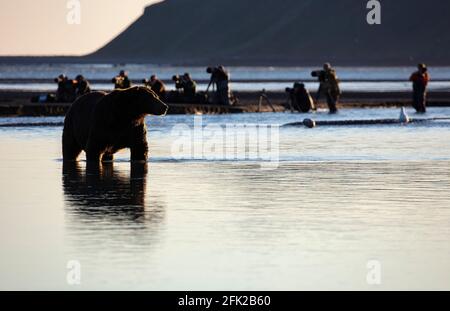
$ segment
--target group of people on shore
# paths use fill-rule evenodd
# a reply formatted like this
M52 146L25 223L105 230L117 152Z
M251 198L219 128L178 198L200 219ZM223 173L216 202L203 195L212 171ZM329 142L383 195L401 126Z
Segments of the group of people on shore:
M325 63L322 70L314 71L311 74L312 77L317 77L319 82L319 88L316 95L315 102L303 83L295 82L293 88L287 88L286 91L289 95L291 109L295 109L300 112L306 113L316 109L316 103L322 95L325 97L330 113L337 113L337 105L341 95L340 82L337 75L336 70L332 68L331 64ZM413 106L418 113L426 113L426 108L427 88L430 78L426 64L418 64L418 70L411 75L409 80L412 82L413 88Z
M145 79L141 81L142 84L151 89L162 99L167 101L182 102L195 102L215 104L228 105L232 104L233 100L229 85L230 78L229 74L223 66L209 67L205 71L211 75L206 92L197 92L197 84L188 72L181 75L175 75L171 78L175 85L175 91L169 92L164 82L155 75L151 75L149 79ZM91 91L89 83L84 77L80 75L74 80L69 79L67 76L62 74L54 80L58 85L56 96L56 101L61 102L72 102L77 98ZM130 88L133 84L126 71L122 70L111 81L114 85L114 89L118 90ZM212 87L212 94L208 93Z
M73 102L77 98L83 95L91 92L91 89L89 83L82 75L78 75L75 79L69 79L66 75L62 74L56 78L54 82L58 84L56 95L56 102Z
M142 80L142 83L153 90L161 99L173 102L193 102L226 105L230 105L235 102L229 84L230 76L227 70L222 66L209 67L205 70L210 76L210 80L205 92L197 92L197 84L188 72L181 75L174 75L172 80L175 84L175 91L168 92L165 83L155 75L151 75L150 79ZM305 113L316 109L316 103L321 97L325 97L330 113L336 113L338 110L337 106L341 95L340 82L336 71L329 63L325 63L321 70L312 71L311 76L317 78L319 83L319 87L314 100L303 82L295 82L293 88L287 88L291 110L295 109L300 112ZM73 81L63 74L54 80L58 85L58 89L56 95L56 101L61 102L72 102L77 98L91 91L89 83L82 75L78 75ZM418 70L411 75L410 80L413 85L413 107L420 113L426 113L426 103L427 87L430 77L426 64L418 64ZM132 86L132 83L128 76L127 72L121 70L117 76L111 80L114 85L114 89L126 89ZM212 95L209 93L210 87L213 90Z
M337 113L337 106L341 93L339 85L339 80L337 76L336 71L329 63L325 63L322 70L313 71L310 76L318 78L319 84L319 88L316 95L315 102L309 92L305 87L305 83L295 82L293 88L286 88L286 91L289 95L289 101L291 110L294 109L302 113L306 113L316 109L316 103L323 95L326 99L330 113Z

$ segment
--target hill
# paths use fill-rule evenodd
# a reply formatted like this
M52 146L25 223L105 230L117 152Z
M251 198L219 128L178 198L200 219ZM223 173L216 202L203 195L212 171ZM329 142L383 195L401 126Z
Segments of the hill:
M450 37L448 33L450 26L450 1L446 0L382 0L382 25L368 25L366 19L367 11L365 0L167 0L146 8L143 15L126 30L95 53L86 56L85 60L99 61L186 64L268 65L310 65L328 61L341 65L406 65L424 62L435 65L450 65Z

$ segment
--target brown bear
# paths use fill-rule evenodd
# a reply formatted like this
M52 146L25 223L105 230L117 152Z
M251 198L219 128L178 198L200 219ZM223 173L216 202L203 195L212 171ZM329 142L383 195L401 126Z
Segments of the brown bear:
M62 142L63 156L63 161L76 161L81 151L85 151L87 162L112 161L114 153L125 148L131 148L131 161L146 161L148 156L148 146L146 135L145 116L149 114L154 115L166 115L168 108L153 91L146 87L133 87L123 90L117 90L108 94L104 92L92 92L81 97L73 103L65 118Z

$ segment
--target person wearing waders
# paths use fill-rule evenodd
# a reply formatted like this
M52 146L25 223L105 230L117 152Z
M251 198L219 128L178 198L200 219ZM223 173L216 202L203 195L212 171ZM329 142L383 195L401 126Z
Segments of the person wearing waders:
M425 64L418 64L418 70L411 75L410 80L413 85L413 106L418 113L426 113L426 106L427 86L430 79L427 68Z
M215 68L210 68L212 67L207 68L207 73L211 74L211 78L207 90L208 91L211 85L215 84L217 86L215 99L213 102L218 104L225 105L230 105L231 92L229 86L229 74L222 65Z
M337 113L337 104L339 100L341 93L339 85L339 80L336 73L335 69L333 69L329 63L325 63L322 70L317 71L313 71L311 75L318 78L320 84L316 100L318 100L321 95L325 95L330 112L331 113Z

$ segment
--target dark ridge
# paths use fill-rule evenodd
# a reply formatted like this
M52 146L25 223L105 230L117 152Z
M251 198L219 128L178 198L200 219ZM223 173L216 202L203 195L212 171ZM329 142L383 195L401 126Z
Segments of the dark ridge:
M71 62L150 63L181 65L201 65L222 63L228 65L277 65L281 66L314 65L327 61L343 66L373 66L414 65L419 62L425 62L431 65L450 65L449 49L450 39L448 32L450 28L450 0L382 0L382 24L374 26L366 24L367 0L174 0L167 0L146 8L143 15L117 37L94 53L80 58L34 58L35 61L50 60Z
M342 65L407 65L423 62L439 65L450 65L450 37L447 32L450 27L450 2L446 0L408 0L382 1L382 25L367 25L367 0L226 0L168 0L146 8L143 15L118 37L87 58L99 60L121 60L154 63L189 64L221 63L243 65L307 65L328 61Z

